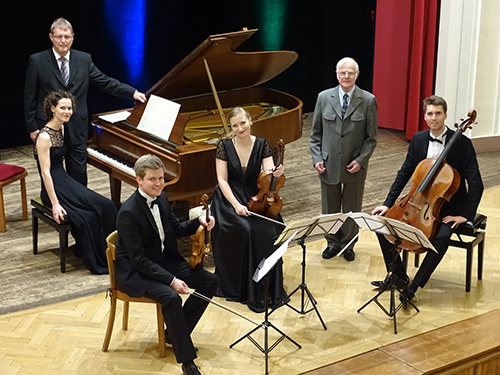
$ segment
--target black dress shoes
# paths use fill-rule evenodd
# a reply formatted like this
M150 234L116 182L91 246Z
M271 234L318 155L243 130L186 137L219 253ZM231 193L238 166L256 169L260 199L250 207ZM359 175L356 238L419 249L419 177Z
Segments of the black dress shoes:
M408 289L404 289L400 294L400 300L403 304L407 304L411 302L415 295L414 292Z
M330 247L326 247L322 254L322 258L325 259L330 259L338 254L339 250L340 249L335 249Z
M348 261L354 261L355 259L355 254L353 249L346 249L343 253L344 259Z
M183 375L201 375L200 371L199 371L197 366L193 363L189 364L182 364L182 367Z
M398 289L404 289L408 287L409 283L409 279L408 277L404 278L400 278L396 276L395 277L395 284ZM385 287L389 284L390 280L389 277L385 277L387 278L382 281L373 281L372 280L371 285L377 288L380 288Z

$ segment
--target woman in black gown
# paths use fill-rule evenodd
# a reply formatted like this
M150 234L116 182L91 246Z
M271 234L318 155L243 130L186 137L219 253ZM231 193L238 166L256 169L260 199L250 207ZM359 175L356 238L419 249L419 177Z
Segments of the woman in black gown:
M106 248L105 238L115 229L116 209L113 202L89 189L75 180L66 173L63 162L66 150L63 137L64 128L63 124L69 120L72 114L75 101L73 95L65 91L61 90L48 94L44 101L44 108L50 120L40 131L36 139L34 152L42 182L41 197L43 203L52 209L54 219L59 223L64 220L68 220L72 229L72 234L75 239L77 250L82 256L86 267L94 274L107 274L108 270L105 252Z
M247 205L251 197L258 193L257 181L261 170L274 170L273 175L278 177L284 173L284 166L274 167L271 148L266 140L251 135L251 118L247 111L240 107L236 107L229 113L228 117L232 130L231 136L218 142L216 153L216 169L218 182L211 207L213 215L217 221L212 233L212 245L217 275L220 279L221 289L218 294L228 300L245 303L253 311L262 313L265 309L263 284L252 281L252 276L262 259L269 256L276 248L273 244L281 228L271 222L248 215ZM283 286L282 260L270 271L269 288L271 307L275 308L289 301Z

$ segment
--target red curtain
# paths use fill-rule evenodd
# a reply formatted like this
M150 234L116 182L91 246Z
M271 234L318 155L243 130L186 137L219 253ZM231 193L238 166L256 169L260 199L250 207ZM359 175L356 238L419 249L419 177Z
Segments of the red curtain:
M415 0L411 1L391 0L377 1L377 10L375 44L373 91L379 104L378 120L381 127L400 130L404 130L409 140L415 132L428 128L423 119L422 100L432 94L434 89L438 18L439 12L439 0Z

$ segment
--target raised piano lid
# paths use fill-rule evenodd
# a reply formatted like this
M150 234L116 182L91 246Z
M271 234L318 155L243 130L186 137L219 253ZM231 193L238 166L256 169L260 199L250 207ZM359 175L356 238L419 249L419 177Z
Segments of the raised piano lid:
M258 29L252 29L210 36L152 87L146 94L152 94L167 98L181 98L210 93L211 89L203 61L203 56L207 60L217 91L223 91L240 88L245 88L260 85L277 76L295 62L298 56L296 52L291 51L247 52L238 52L234 50L255 33Z
M234 51L238 47L257 31L257 29L243 30L235 32L211 35L192 52L156 83L146 93L147 97L152 94L172 100L208 94L212 92L203 60L204 57L207 61L217 91L226 91L252 87L260 85L277 76L295 62L298 56L296 52L290 51L281 51L239 52ZM137 126L144 111L145 104L137 102L131 115L127 121L133 125ZM180 144L178 139L169 139L175 143Z

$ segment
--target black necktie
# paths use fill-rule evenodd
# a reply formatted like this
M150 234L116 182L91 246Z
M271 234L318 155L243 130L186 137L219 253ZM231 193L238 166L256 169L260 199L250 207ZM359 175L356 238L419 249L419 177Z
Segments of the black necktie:
M429 137L429 141L432 142L437 142L441 144L443 144L443 141L439 139L431 137L430 135Z
M346 92L343 97L342 110L341 108L342 114L342 118L344 118L344 116L347 110L348 106L348 95Z

